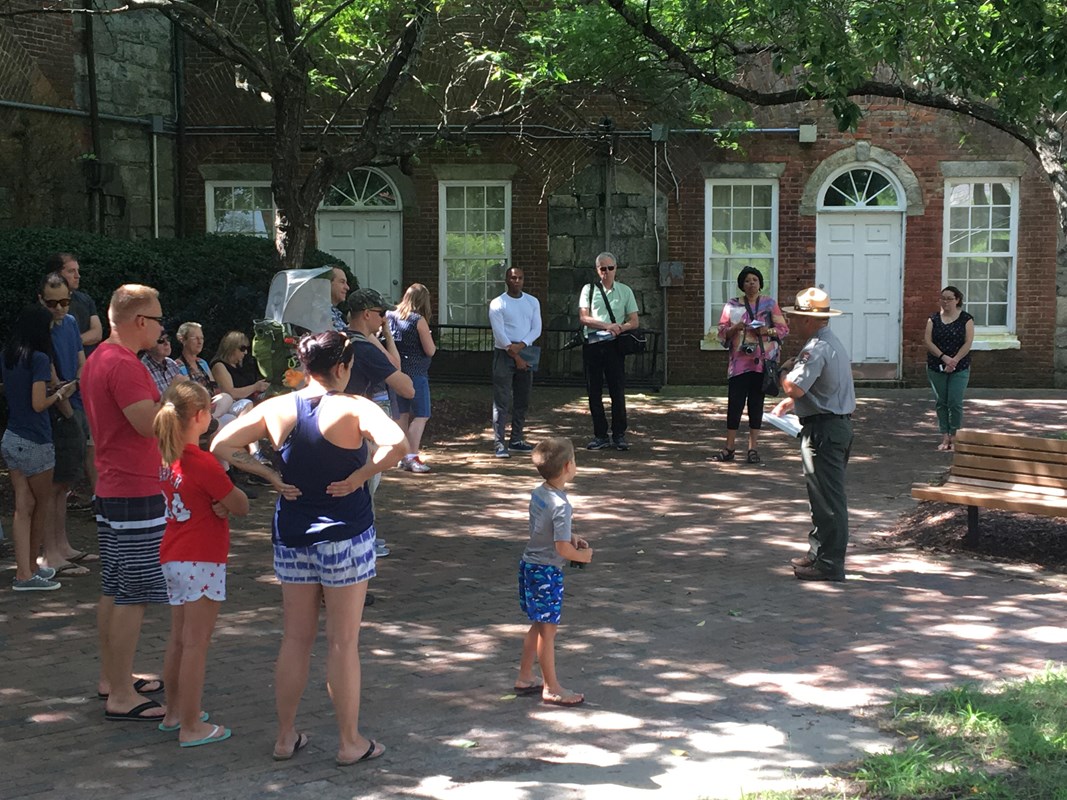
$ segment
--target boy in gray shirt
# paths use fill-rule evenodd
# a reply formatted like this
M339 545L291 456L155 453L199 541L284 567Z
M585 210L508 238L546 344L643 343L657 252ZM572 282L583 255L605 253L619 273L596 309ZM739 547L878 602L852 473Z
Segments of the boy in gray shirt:
M530 519L530 538L519 565L519 602L532 623L524 639L519 675L514 687L515 693L524 696L541 695L543 703L568 707L584 703L584 695L565 689L560 683L555 671L554 644L561 615L564 590L563 569L568 560L590 564L593 552L586 541L571 532L572 508L564 490L576 473L574 447L569 440L557 437L542 441L533 450L532 461L545 482L532 492L529 509ZM535 683L533 670L536 661L540 664L544 684Z

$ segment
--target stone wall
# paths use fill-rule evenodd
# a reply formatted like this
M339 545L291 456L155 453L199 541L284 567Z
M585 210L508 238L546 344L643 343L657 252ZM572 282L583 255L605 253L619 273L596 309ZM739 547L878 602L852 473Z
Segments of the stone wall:
M114 178L104 185L104 205L106 233L136 238L152 236L152 131L150 119L153 115L169 120L175 118L172 27L169 21L152 11L95 18L93 24L98 101L100 113L144 119L143 123L106 121L101 124L102 142L100 160L115 165ZM160 236L174 236L174 142L172 136L156 135L156 144ZM84 49L79 49L75 56L75 103L82 108L89 108L87 64Z
M548 327L577 326L577 299L581 289L597 277L594 268L596 255L606 250L615 254L619 265L617 279L634 289L642 326L659 330L663 327L662 291L659 286L657 243L657 227L662 250L666 251L666 200L658 194L658 220L651 183L624 165L611 167L605 192L605 165L597 164L587 167L570 181L555 190L548 199L549 267L548 308L555 311L544 316Z

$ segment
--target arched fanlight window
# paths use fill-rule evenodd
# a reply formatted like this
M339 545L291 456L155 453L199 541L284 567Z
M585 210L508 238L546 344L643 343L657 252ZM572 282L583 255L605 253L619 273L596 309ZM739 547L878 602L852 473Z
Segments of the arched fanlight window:
M868 168L854 168L844 172L835 178L824 190L822 206L826 208L875 209L901 209L899 192L892 182L883 174Z
M374 168L360 168L351 172L331 186L327 192L322 204L323 208L333 208L349 210L396 210L400 208L400 201L395 186L383 173Z

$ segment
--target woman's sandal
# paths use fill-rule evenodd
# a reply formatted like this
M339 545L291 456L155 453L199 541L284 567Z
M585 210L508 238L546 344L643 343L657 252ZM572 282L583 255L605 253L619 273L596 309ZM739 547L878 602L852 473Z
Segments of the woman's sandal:
M750 449L747 451L747 455L746 462L752 464L757 464L761 462L761 460L758 451L755 449Z
M714 462L732 462L735 458L735 449L727 449L723 448L710 459Z

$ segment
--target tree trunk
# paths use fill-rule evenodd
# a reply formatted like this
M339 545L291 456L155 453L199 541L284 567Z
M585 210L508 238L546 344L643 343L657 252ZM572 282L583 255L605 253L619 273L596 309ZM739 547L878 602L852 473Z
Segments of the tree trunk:
M309 203L301 189L301 150L309 91L306 69L301 75L300 65L293 64L275 79L279 85L272 88L275 117L272 162L272 192L277 211L275 238L275 265L278 270L302 268L306 249L311 240L316 208L320 198L316 197Z
M1033 150L1050 182L1058 213L1056 279L1056 305L1054 351L1054 385L1058 388L1067 388L1067 172L1064 164L1062 135L1054 128L1049 128L1043 136L1035 137Z

